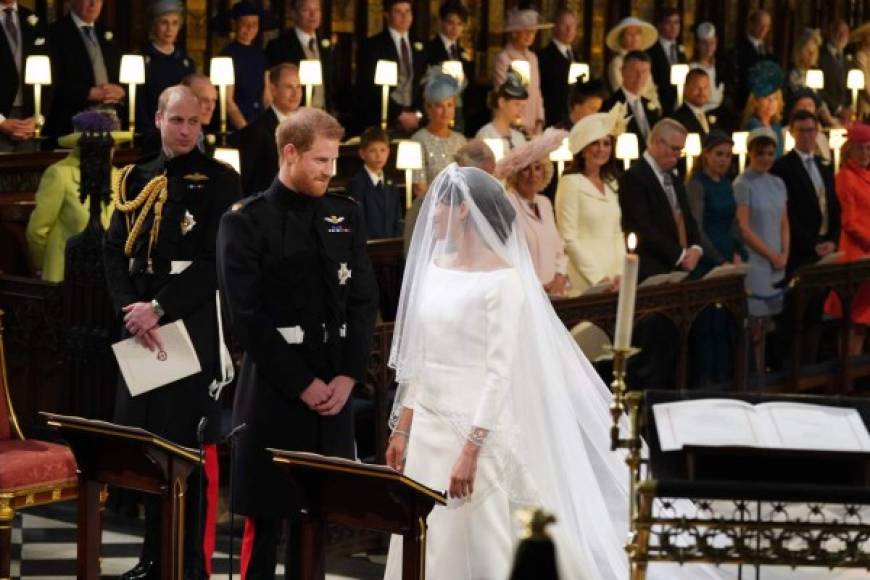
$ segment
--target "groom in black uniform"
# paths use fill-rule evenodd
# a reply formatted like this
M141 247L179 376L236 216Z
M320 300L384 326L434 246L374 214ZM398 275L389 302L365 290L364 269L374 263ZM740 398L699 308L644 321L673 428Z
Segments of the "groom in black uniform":
M246 352L237 385L233 416L233 425L248 424L238 437L233 475L235 510L247 516L242 551L242 575L249 579L274 578L276 553L284 518L291 518L286 564L286 578L298 578L298 552L294 521L299 503L288 481L272 463L266 447L315 452L348 458L355 456L352 408L348 403L354 385L365 380L378 304L378 291L366 248L366 236L361 208L350 197L326 193L344 130L334 118L318 109L302 108L279 124L276 134L280 160L279 173L269 189L243 200L222 218L218 239L218 267L220 284L230 311L233 331Z
M165 90L159 98L156 124L161 136L161 151L121 170L122 177L112 219L104 240L104 262L108 288L116 314L124 319L126 336L135 336L152 351L159 346L158 326L182 320L193 345L203 371L133 397L122 378L116 396L115 420L122 424L141 427L186 447L197 447L202 417L207 419L200 434L206 443L214 443L219 435L219 404L209 396L209 386L218 373L218 340L215 298L216 287L215 244L220 216L240 198L240 176L229 166L205 156L196 146L200 133L200 104L191 89L176 85ZM139 564L121 577L125 580L159 579L160 508L156 496L146 496L146 533ZM199 481L191 476L186 495L185 578L206 578L201 541L202 529L197 532ZM216 447L205 445L207 465L216 465ZM216 469L208 487L217 490Z

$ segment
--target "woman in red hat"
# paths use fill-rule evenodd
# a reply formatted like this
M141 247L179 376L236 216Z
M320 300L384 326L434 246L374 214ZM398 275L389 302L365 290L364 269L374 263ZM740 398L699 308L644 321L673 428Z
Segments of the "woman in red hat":
M840 170L836 176L836 190L841 206L841 223L840 250L844 252L844 259L848 261L870 256L870 125L863 123L855 123L848 131L846 144L843 148L843 162ZM859 290L852 303L851 318L854 325L850 332L849 343L850 355L857 355L863 352L866 325L870 325L870 284L865 284ZM832 293L826 304L826 313L836 317L841 316L842 308L838 297Z

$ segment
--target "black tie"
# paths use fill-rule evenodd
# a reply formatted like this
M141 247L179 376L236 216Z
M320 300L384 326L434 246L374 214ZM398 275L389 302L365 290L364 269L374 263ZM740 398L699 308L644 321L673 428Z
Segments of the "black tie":
M317 56L316 49L316 45L314 37L311 37L308 42L309 56L313 58Z
M451 59L454 60L461 60L460 53L460 51L457 43L454 43L451 47Z
M384 187L383 180L379 180L375 187L375 191L379 193L383 191L384 189Z
M570 62L574 62L573 52L571 48L569 47L566 52L566 56L568 61Z
M14 10L11 8L4 8L5 16L5 20L4 24L10 39L11 39L13 46L11 47L13 53L16 52L19 42L18 31L14 21Z
M670 44L670 56L671 64L676 64L678 61L677 49L675 41Z

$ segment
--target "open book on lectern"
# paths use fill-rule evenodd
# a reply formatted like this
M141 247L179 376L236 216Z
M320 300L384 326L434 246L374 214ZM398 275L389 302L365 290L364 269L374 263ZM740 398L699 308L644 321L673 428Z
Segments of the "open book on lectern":
M736 399L697 399L653 405L653 410L661 451L675 451L687 446L722 447L741 446L758 448L848 452L870 452L870 435L858 411L853 408L791 402L769 402L755 405Z

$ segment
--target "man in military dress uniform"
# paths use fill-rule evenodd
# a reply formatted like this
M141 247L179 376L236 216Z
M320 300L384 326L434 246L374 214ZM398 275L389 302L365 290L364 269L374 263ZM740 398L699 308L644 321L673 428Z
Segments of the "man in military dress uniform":
M280 123L276 133L280 159L279 174L269 189L244 200L223 217L218 237L218 267L220 284L230 311L233 332L245 351L234 402L233 425L246 423L248 428L239 435L233 472L235 509L247 517L242 552L243 576L249 579L274 578L277 546L284 518L291 518L286 566L287 578L297 578L298 556L293 522L298 503L285 476L273 466L266 447L314 452L348 458L355 457L352 409L348 403L354 384L363 381L369 358L378 302L377 286L366 250L366 236L361 208L349 197L326 193L344 130L333 117L317 109L303 108Z
M200 132L199 103L188 87L178 86L167 88L159 97L156 125L161 135L162 151L121 170L114 212L104 243L104 259L108 286L115 311L124 318L124 336L135 336L151 350L161 347L156 327L182 319L203 371L132 398L122 377L116 397L116 422L141 427L184 446L197 447L199 422L206 416L205 442L216 442L219 423L219 406L209 393L209 386L218 374L219 355L215 297L216 287L215 245L220 216L240 197L240 179L232 168L205 156L195 145ZM194 527L198 520L199 476L190 478L186 499L185 577L205 578L201 531ZM159 577L159 505L153 496L146 496L146 533L139 564L121 578L135 580ZM217 486L216 454L207 449L209 488Z

